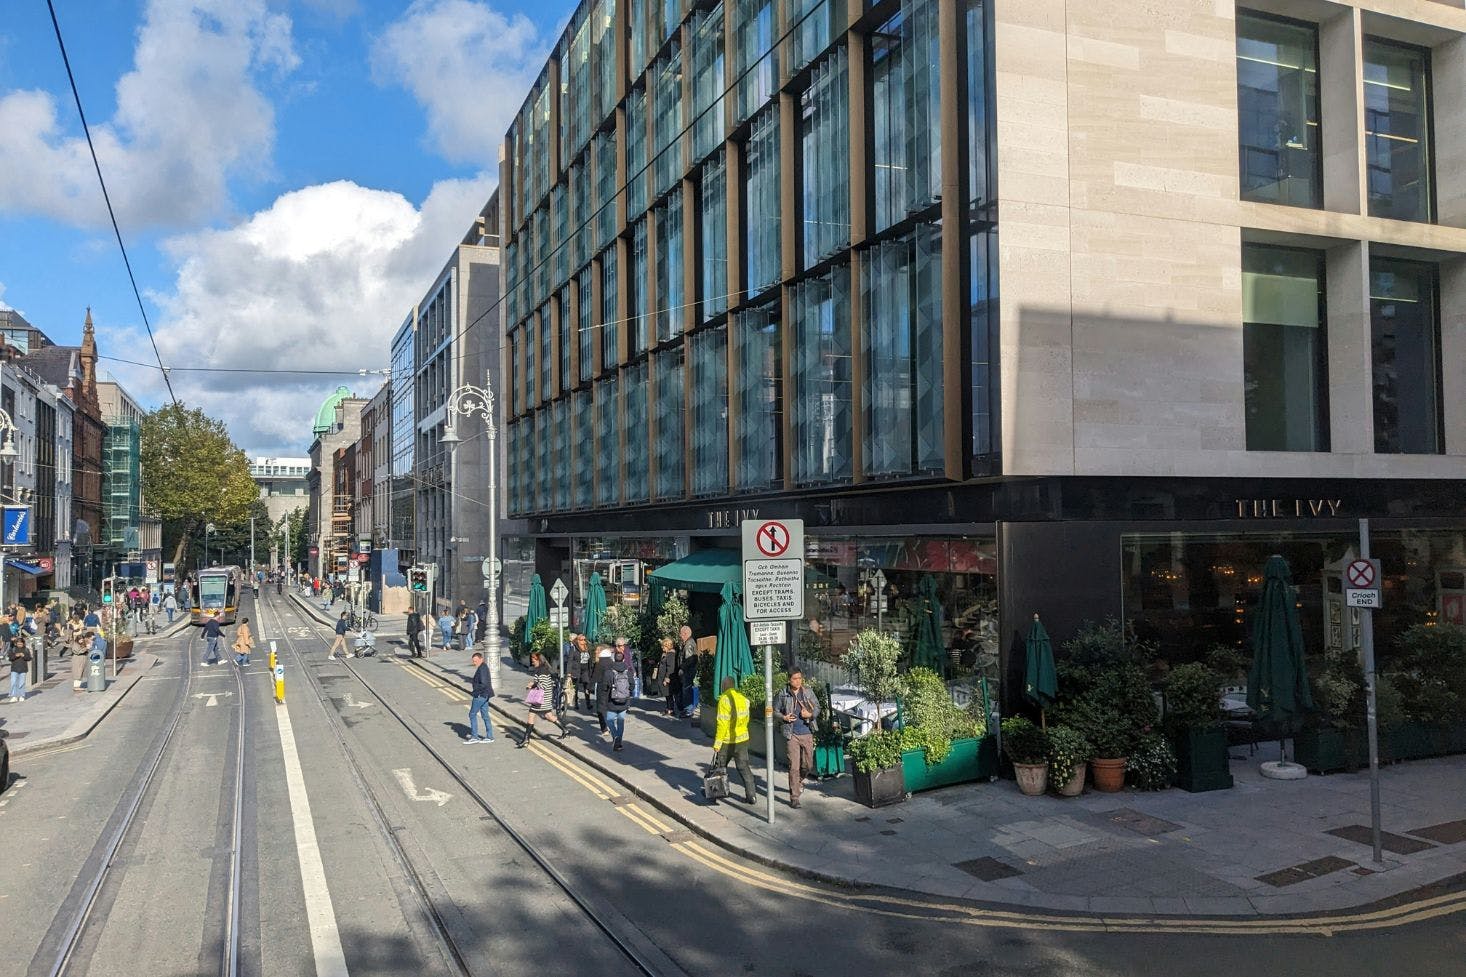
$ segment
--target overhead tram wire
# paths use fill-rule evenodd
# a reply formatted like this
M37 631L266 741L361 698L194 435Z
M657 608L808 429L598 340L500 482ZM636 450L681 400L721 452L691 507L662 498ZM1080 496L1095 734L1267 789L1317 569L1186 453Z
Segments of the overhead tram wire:
M100 165L59 24L53 0L47 0L47 6L66 73L86 139L112 227L137 304L160 371L173 404L178 406L178 400L172 387L168 369L164 366L140 293Z

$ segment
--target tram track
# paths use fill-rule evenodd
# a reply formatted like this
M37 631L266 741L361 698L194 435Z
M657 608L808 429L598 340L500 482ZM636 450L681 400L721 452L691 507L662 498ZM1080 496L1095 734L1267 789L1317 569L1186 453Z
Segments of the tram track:
M124 880L127 868L119 856L125 844L141 838L139 814L155 798L159 774L167 769L168 762L178 757L178 733L190 711L189 700L194 686L197 667L193 657L200 643L198 629L193 629L181 652L184 674L161 733L141 762L135 788L121 798L109 822L113 829L102 839L89 862L96 862L95 871L79 880L80 890L57 915L60 929L51 963L43 972L55 977L85 971L83 947L106 925L107 917L97 912L107 894ZM223 977L238 977L240 970L240 898L242 869L243 797L247 725L246 682L240 670L231 667L236 686L237 717L234 728L235 756L227 769L232 771L230 830L223 930L218 949L218 973Z
M439 905L404 846L369 782L357 748L346 735L342 720L331 707L326 692L290 634L278 604L270 605L276 623L275 640L283 642L296 662L298 670L312 690L346 756L353 777L371 811L378 830L409 878L442 949L462 977L479 977L483 972L471 968L469 955L454 936L446 921L448 907ZM663 971L654 966L585 899L537 846L513 827L434 745L354 667L343 659L339 664L413 740L486 816L566 895L579 913L607 938L618 953L639 973L649 977L664 977Z

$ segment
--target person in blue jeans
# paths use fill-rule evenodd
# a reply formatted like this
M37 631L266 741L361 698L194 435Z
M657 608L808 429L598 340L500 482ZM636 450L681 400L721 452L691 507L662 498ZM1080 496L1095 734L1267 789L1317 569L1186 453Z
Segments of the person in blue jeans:
M598 711L604 712L611 738L613 751L622 751L626 716L633 695L634 679L626 654L618 654L601 672L598 680L597 695Z
M493 695L490 675L482 653L476 652L471 656L475 669L472 679L471 693L472 697L468 717L468 735L462 740L466 744L495 741L493 728L488 709L490 699ZM481 717L484 729L483 736L476 735L476 717Z
M445 612L438 619L438 625L442 642L442 647L444 651L451 650L454 633L455 622L452 616Z
M206 647L206 653L201 665L208 666L219 663L220 659L220 650L223 636L222 629L217 614L207 620L203 629Z

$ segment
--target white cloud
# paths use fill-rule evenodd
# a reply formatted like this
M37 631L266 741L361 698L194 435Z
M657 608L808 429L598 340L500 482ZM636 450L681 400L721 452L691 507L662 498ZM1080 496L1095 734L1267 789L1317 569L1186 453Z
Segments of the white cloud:
M164 244L178 271L171 293L152 296L163 312L154 330L163 361L170 366L206 366L317 370L378 369L388 367L390 338L442 269L493 188L491 177L439 182L417 208L401 195L341 181L292 191L232 228L179 235ZM379 377L175 373L171 374L177 397L227 421L235 441L248 451L300 453L309 442L309 418L339 382L368 397L380 386ZM140 330L99 326L101 353L139 361L152 361L152 352ZM156 403L167 398L158 371L107 363L134 395Z
M106 122L92 121L92 135L118 216L126 230L155 225L175 225L217 215L227 210L229 177L238 174L261 176L268 172L275 134L274 110L258 85L267 74L287 74L297 66L288 16L270 10L267 0L150 0L137 36L133 69L116 82L116 115ZM72 122L72 98L35 90L19 90L0 98L0 212L40 214L87 227L107 221L85 139Z
M551 43L523 13L507 16L478 0L415 0L402 17L389 26L372 46L372 68L378 80L402 84L427 111L429 136L446 159L492 168L497 166L498 150L506 131L547 58Z
M0 283L0 311L10 311L14 308L4 301L4 296L6 289L4 283Z

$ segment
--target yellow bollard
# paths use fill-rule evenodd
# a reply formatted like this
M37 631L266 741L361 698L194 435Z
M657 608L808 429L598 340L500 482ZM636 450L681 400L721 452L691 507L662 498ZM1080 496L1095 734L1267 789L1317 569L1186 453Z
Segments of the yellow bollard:
M268 660L269 670L273 674L277 664L277 657L276 642L271 640Z
M283 704L285 699L285 685L283 664L279 662L276 651L276 642L272 639L270 654L270 666L274 679L274 695L278 704Z

